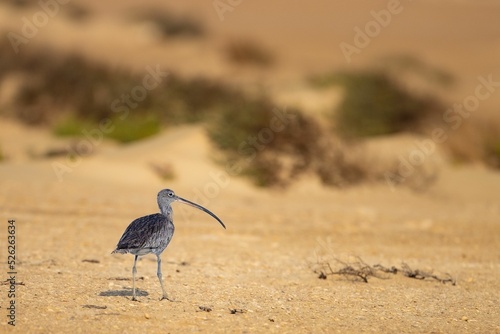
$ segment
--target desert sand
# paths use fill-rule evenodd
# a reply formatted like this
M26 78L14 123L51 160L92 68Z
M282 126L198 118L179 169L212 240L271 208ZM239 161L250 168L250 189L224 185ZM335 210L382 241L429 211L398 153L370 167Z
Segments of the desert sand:
M210 149L202 129L196 126L176 129L151 139L125 147L111 147L84 160L59 182L51 164L65 159L0 164L2 179L2 255L6 257L7 219L15 219L17 256L16 329L20 332L189 332L479 332L498 332L499 214L500 175L479 167L453 167L442 170L439 181L424 193L398 187L394 191L388 185L369 185L340 190L324 189L313 179L305 180L286 190L262 191L238 177L223 178L224 169L210 160ZM176 231L172 242L163 255L164 279L168 292L175 302L159 301L161 291L156 276L155 256L146 256L138 265L139 302L131 301L131 271L133 255L110 255L127 224L137 217L157 211L156 192L165 187L174 189L179 195L204 205L217 214L228 227L224 230L209 216L180 204L174 204ZM398 275L384 279L372 278L366 283L331 276L322 281L313 270L317 262L348 258L357 255L370 265L398 266L402 263L441 275L448 273L456 280L456 285L411 279ZM173 163L177 178L172 181L160 181L147 164L156 161ZM7 305L2 303L2 333L11 331L5 316ZM32 136L37 143L50 142L49 137L41 133ZM9 284L1 286L2 301L8 292ZM10 138L16 138L16 131L10 131Z
M27 127L5 118L0 119L0 144L4 159L0 164L0 243L1 247L0 324L1 333L181 333L186 332L275 333L500 333L499 293L500 289L500 174L479 164L453 164L442 151L434 153L440 162L436 182L422 190L373 182L343 189L323 187L314 176L306 176L287 189L261 189L238 175L227 176L224 167L214 161L214 152L200 124L170 128L154 137L124 146L104 140L92 145L92 154L72 161L67 155L43 159L43 151L68 145L72 139L56 138L47 129ZM240 84L261 82L287 104L296 103L307 109L323 108L325 103L298 84L305 74L337 67L360 66L390 52L414 52L436 66L443 66L457 76L459 84L447 97L461 99L473 92L479 75L498 77L499 34L494 32L500 7L496 2L447 1L411 3L380 36L358 56L359 64L347 65L338 48L339 41L353 39L352 27L371 20L370 10L387 7L387 2L341 6L315 1L326 10L304 9L299 2L287 3L289 11L280 9L285 3L243 2L221 22L209 1L203 7L192 1L171 7L205 17L213 33L207 40L195 45L157 45L145 38L142 30L117 19L116 8L105 2L90 1L96 17L84 26L77 26L62 18L50 22L30 44L50 43L63 50L75 50L99 60L140 69L156 62L187 75L206 75ZM123 232L132 219L158 211L155 194L162 188L171 188L180 196L205 206L225 221L226 231L211 217L181 204L174 204L176 233L162 257L165 288L174 301L160 300L161 291L156 275L156 258L150 254L138 262L138 302L132 301L132 255L110 255ZM320 261L336 265L335 259L349 260L357 256L368 264L401 267L401 263L443 277L449 273L456 284L408 278L400 274L369 278L367 283L332 274L321 280L315 269ZM217 51L225 40L243 35L261 40L276 52L280 64L272 70L241 70L224 64ZM15 220L15 297L8 297L10 289L7 247L9 220ZM27 14L2 7L1 19L6 29L19 29L20 16ZM170 164L176 176L171 180L161 180L150 165ZM500 99L498 92L480 106L484 114L497 112ZM8 308L13 299L16 309L14 326L9 325ZM401 140L388 139L389 149L400 146ZM67 167L61 175L53 170L62 164ZM407 151L418 138L409 136Z

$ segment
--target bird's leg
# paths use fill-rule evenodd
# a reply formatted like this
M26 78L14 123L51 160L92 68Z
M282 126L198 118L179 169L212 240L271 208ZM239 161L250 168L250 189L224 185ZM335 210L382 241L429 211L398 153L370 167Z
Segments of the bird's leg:
M157 255L157 265L158 263L157 271L157 275L161 286L162 292L162 297L160 300L166 299L170 301L171 301L168 297L164 288L162 277L161 266L161 260L160 255Z
M137 272L136 268L136 264L138 257L138 255L135 255L133 269L132 267L133 284L133 295L132 299L133 301L137 301L136 296L135 282L136 278L136 272Z

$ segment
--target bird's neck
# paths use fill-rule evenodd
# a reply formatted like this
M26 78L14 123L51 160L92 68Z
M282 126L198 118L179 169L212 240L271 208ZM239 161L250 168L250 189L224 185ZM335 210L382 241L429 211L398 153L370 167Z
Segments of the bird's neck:
M169 218L172 218L173 214L173 211L171 206L169 205L159 205L160 210L161 214Z

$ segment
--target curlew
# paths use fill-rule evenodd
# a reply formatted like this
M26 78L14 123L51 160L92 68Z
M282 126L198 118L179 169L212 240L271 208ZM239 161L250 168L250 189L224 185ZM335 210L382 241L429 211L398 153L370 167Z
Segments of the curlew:
M224 228L226 228L223 222L217 216L207 209L197 204L177 196L171 189L163 189L158 193L157 198L158 205L160 209L160 213L153 214L135 219L127 228L120 239L116 248L112 253L118 253L125 254L129 253L134 255L134 262L132 270L133 282L133 295L132 300L137 301L136 295L135 282L137 270L136 269L136 264L139 257L152 253L156 255L157 259L157 274L162 290L162 296L161 300L165 299L170 300L167 295L163 283L161 265L161 255L170 242L174 233L173 212L171 204L176 201L192 206L207 213L217 220Z

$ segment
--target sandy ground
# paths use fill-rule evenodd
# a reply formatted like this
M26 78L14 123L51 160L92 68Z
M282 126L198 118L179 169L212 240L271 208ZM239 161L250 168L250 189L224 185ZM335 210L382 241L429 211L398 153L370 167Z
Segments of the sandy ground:
M20 158L0 165L2 216L0 235L2 242L2 261L5 265L8 219L16 219L16 330L21 332L228 332L454 332L499 333L500 329L498 305L500 264L500 203L500 175L477 167L446 167L436 184L425 192L417 193L402 187L393 191L388 185L370 185L343 190L323 189L312 179L307 179L288 190L267 192L256 189L238 177L222 178L223 169L211 162L210 149L200 127L183 127L134 145L120 147L101 145L94 156L82 160L59 182L53 170L53 163L65 163L65 157L25 162ZM180 204L174 204L176 228L174 239L163 255L163 272L167 290L175 302L161 301L154 256L146 256L138 265L139 302L131 301L131 277L132 255L110 255L127 224L138 216L156 212L156 192L165 187L173 188L179 195L207 206L228 225L225 231L210 217ZM403 261L412 267L442 275L448 273L456 279L456 285L411 279L398 275L383 279L371 278L368 284L331 276L322 281L312 269L318 261L345 260L357 255L370 265L400 266ZM148 166L151 161L171 162L177 177L173 182L161 181ZM6 322L8 285L1 284L1 332L13 330ZM30 137L37 143L58 144L46 134L40 132ZM9 124L11 139L22 133L22 127ZM3 277L8 270L2 265Z
M1 282L9 277L7 264L8 219L16 220L16 273L15 298L9 298L10 283L0 283L0 332L41 333L232 332L237 333L286 332L500 333L500 282L500 174L478 166L452 165L441 155L438 181L420 193L405 187L392 188L386 184L368 184L343 190L322 188L316 179L306 177L288 190L259 190L240 177L226 177L222 166L213 163L213 154L202 128L189 126L172 129L145 141L126 146L105 142L94 145L92 156L69 161L66 156L48 159L39 157L49 149L67 146L68 140L52 137L47 130L27 128L0 118L0 148L5 159L0 164L0 244ZM480 75L500 78L498 60L500 35L497 30L500 7L496 1L401 1L405 9L348 65L339 48L341 42L353 43L354 29L374 19L369 11L387 8L387 0L344 4L315 0L309 8L298 2L243 1L221 21L210 2L188 1L174 3L171 8L203 18L209 28L208 38L193 42L178 41L158 43L144 26L132 24L125 18L136 2L86 1L93 11L91 20L77 24L61 14L51 18L23 48L49 44L61 50L78 51L93 59L141 71L150 64L159 64L187 76L201 75L222 79L244 87L258 87L278 98L279 105L299 105L309 112L324 112L338 100L338 92L317 93L304 86L305 76L341 68L349 69L371 64L388 55L410 54L456 75L457 85L446 93L450 106L474 93ZM176 234L162 258L165 287L175 302L159 301L161 291L156 276L155 256L144 257L138 264L139 303L131 301L132 255L110 255L128 224L137 217L157 212L156 193L166 187L174 189L179 195L210 208L227 224L225 231L211 217L174 203ZM399 266L403 263L442 276L450 273L457 285L386 275L385 279L372 278L366 283L330 276L323 280L313 270L319 261L334 263L336 258L345 260L357 255L370 265ZM259 41L276 55L277 63L272 69L238 68L225 62L222 50L228 41L243 37ZM30 19L39 9L18 10L1 6L0 21L4 32L21 32L23 15ZM497 91L482 103L475 114L497 114L500 96ZM176 176L172 181L161 180L154 172L150 164L171 164ZM9 301L16 300L16 327L8 325ZM389 139L385 150L393 153L400 140ZM60 179L54 171L54 166L68 166ZM142 4L161 6L157 0L148 0ZM416 138L405 138L410 150Z

